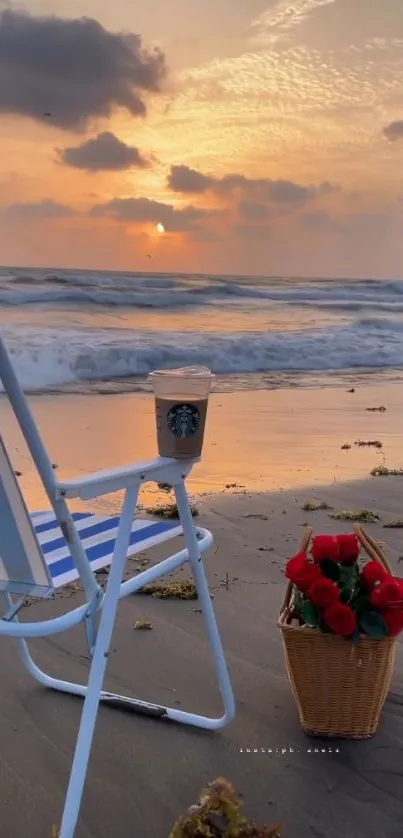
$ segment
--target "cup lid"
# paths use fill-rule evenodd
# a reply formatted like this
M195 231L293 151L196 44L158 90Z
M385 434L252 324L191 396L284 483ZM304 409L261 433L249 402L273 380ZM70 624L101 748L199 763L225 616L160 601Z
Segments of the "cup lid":
M214 378L215 376L207 366L188 366L186 367L171 369L166 369L156 370L150 373L149 378L152 378L158 376L185 378Z

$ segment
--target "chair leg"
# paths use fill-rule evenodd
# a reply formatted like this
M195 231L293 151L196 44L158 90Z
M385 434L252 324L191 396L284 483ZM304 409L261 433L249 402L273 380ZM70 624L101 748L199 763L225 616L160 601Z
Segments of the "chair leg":
M102 688L119 599L121 585L129 543L132 519L137 500L138 489L129 489L126 494L122 512L121 521L116 541L114 556L107 584L98 632L93 654L88 683L76 745L60 830L60 838L73 838L78 819L96 722Z
M185 542L187 547L196 587L207 629L218 679L218 683L224 706L224 714L220 727L230 722L235 715L235 701L224 652L206 575L202 556L197 539L185 483L182 482L174 487L176 501L183 530Z

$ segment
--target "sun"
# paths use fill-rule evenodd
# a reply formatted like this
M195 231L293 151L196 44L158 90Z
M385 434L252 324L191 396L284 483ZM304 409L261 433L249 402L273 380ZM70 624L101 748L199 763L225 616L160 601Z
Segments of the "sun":
M156 227L157 231L161 234L163 234L165 232L165 228L164 226L161 222L156 225Z

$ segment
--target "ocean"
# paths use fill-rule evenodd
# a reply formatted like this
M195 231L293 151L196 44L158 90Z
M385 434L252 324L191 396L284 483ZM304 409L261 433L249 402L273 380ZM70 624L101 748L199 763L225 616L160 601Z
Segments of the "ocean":
M119 393L148 391L147 374L156 368L205 363L217 376L217 390L254 389L334 383L336 379L353 382L371 373L379 378L400 378L403 374L403 281L298 279L233 276L148 274L9 268L0 268L0 327L15 364L22 385L28 392L51 393Z

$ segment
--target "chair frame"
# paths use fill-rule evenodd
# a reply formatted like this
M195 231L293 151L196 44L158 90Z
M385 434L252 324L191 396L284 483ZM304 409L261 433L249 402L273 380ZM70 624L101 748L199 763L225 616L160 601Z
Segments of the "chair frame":
M79 572L86 596L85 604L62 616L40 622L18 623L18 605L9 593L2 594L7 610L0 622L0 634L16 639L22 661L29 673L43 686L62 692L82 696L84 702L61 825L60 838L73 838L77 826L99 706L104 703L119 706L163 720L169 720L209 730L217 730L228 724L235 716L235 701L202 558L203 553L214 542L211 533L194 525L185 483L187 477L198 459L183 461L161 458L107 471L99 471L73 481L62 482L58 481L35 422L4 345L0 336L0 377L14 413L44 486L51 505ZM213 718L108 692L103 689L108 655L119 601L187 562L191 566L211 648L224 710L222 716ZM141 486L150 482L170 483L174 491L185 543L184 549L124 582L123 577L128 553L130 534ZM98 585L82 545L67 503L68 498L90 499L124 489L124 497L112 562L105 591ZM32 658L27 643L28 639L49 636L63 631L84 622L92 658L87 684L79 684L55 678L41 670Z

